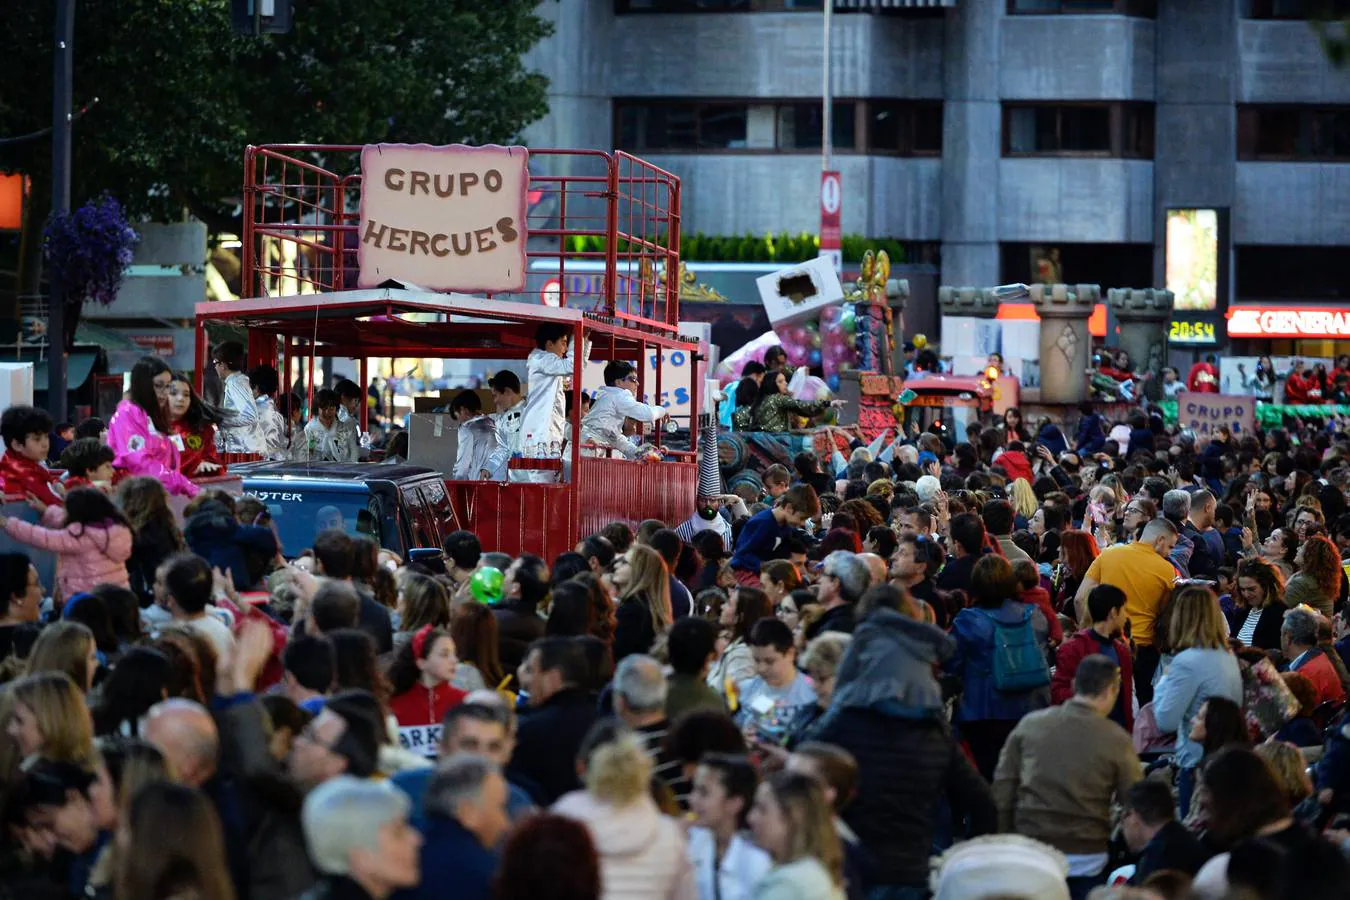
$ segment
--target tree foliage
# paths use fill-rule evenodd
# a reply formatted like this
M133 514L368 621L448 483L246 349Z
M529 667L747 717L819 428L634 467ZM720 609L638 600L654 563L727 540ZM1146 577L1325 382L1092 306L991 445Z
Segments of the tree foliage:
M539 0L403 0L393 3L364 0L296 0L292 32L259 38L238 36L231 30L228 0L80 0L77 5L74 72L75 109L99 100L74 126L73 205L111 189L133 213L174 220L186 206L220 229L233 218L241 184L243 150L247 144L406 141L435 143L510 141L546 111L546 80L524 68L521 56L547 33L549 26L534 13ZM51 124L53 0L5 0L5 28L0 29L0 137L33 132ZM50 142L46 138L0 146L0 169L28 172L41 196L50 178Z

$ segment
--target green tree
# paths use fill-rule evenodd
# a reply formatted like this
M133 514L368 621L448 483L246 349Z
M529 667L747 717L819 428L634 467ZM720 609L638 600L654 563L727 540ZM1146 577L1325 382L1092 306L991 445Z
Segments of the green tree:
M229 0L79 0L77 10L74 65L74 105L77 110L98 100L74 125L72 206L106 190L114 193L132 213L172 221L188 209L216 231L237 231L245 145L266 143L509 142L546 111L546 78L525 68L521 56L549 32L550 25L536 15L537 0L402 0L396 4L363 0L306 0L297 4L291 33L257 38L235 35L229 22ZM31 133L51 124L52 0L6 0L0 39L0 138ZM36 290L34 248L50 199L50 141L44 138L0 145L0 170L27 172L34 181L35 227L25 234L24 291Z

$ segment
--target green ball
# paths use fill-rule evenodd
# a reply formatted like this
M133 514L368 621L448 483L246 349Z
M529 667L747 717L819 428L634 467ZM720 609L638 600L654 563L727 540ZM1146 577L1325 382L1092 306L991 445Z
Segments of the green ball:
M474 572L470 580L470 592L474 599L481 603L487 604L495 602L501 599L504 577L503 573L499 569L492 567L483 567Z

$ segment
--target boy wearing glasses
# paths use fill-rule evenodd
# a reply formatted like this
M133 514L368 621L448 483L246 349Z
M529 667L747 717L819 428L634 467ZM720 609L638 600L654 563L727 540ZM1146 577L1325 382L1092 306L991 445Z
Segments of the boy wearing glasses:
M630 419L643 424L654 424L667 415L667 410L661 406L644 403L637 399L638 375L632 363L616 359L606 365L603 374L605 385L597 391L590 410L582 420L582 441L615 450L628 459L635 459L639 454L638 446L624 434L624 420Z

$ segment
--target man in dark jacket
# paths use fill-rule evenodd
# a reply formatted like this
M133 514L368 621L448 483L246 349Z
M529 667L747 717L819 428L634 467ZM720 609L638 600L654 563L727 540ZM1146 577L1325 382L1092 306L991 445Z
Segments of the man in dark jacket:
M546 598L549 590L549 574L547 565L539 557L527 554L516 559L504 572L502 601L492 607L498 625L499 655L503 670L513 674L520 666L531 644L544 636L546 622L539 616L539 608Z
M426 818L420 828L423 838L420 885L415 889L400 891L396 900L438 900L453 886L456 900L491 900L493 878L500 862L494 848L510 827L506 804L508 793L507 783L495 764L481 756L461 755L443 762L431 779L425 795Z
M343 530L329 529L316 536L313 547L317 567L316 574L339 581L351 582L355 552L351 538ZM370 634L375 642L378 653L383 654L393 651L393 629L389 611L375 600L372 593L363 586L353 585L360 599L358 627Z
M928 865L944 801L948 805L958 840L996 831L997 815L990 788L959 748L942 718L942 694L933 676L933 666L953 653L953 640L938 628L916 621L900 610L909 608L906 594L890 584L870 588L858 606L869 613L858 623L850 648L837 673L833 704L812 739L841 747L857 759L859 775L856 798L842 815L876 863L872 887L927 888ZM904 770L904 779L893 775Z
M1141 884L1154 872L1171 869L1194 875L1209 857L1199 840L1175 818L1175 799L1169 783L1156 779L1142 779L1127 792L1124 812L1120 823L1124 838L1131 852L1141 855L1129 884Z
M829 631L852 633L855 627L855 607L865 591L870 587L871 575L866 563L856 554L846 551L835 551L827 556L822 564L818 599L826 613L806 630L807 640L812 640L821 634Z
M575 766L575 759L584 738L597 717L596 704L585 688L590 672L587 656L580 640L568 637L548 637L536 641L530 648L522 668L522 689L528 694L529 708L520 718L516 747L507 773L511 781L526 788L540 806L549 806L564 794L581 787Z
M255 586L277 555L277 537L271 529L256 525L242 525L237 522L232 513L222 502L209 500L202 503L184 525L184 538L191 551L207 560L211 566L231 575L236 589L249 590Z

